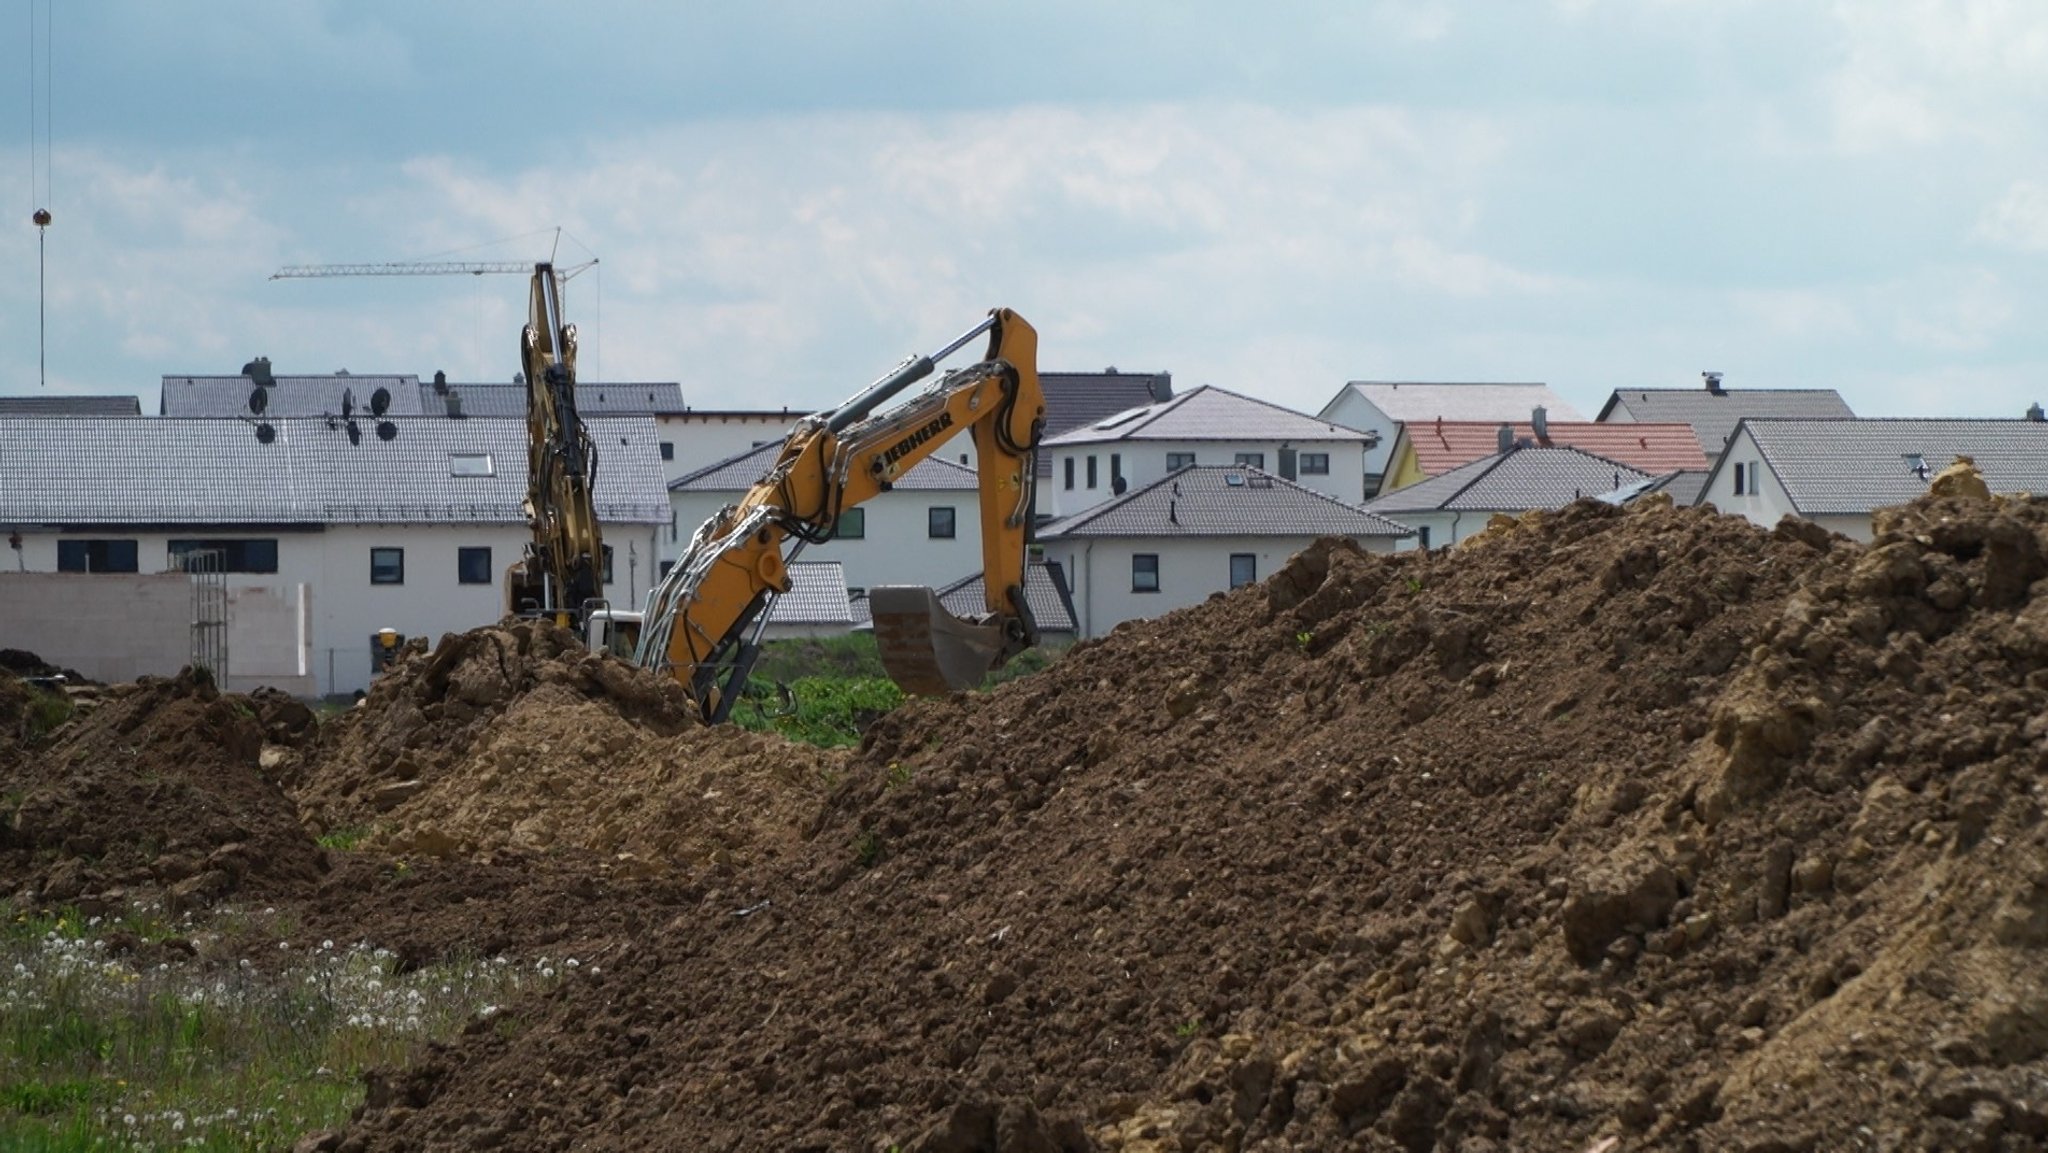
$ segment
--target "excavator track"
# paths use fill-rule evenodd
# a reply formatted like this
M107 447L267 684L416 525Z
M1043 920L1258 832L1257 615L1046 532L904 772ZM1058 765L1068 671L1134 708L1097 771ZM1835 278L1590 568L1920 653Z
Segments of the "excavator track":
M922 586L877 586L870 591L869 602L880 658L891 679L907 692L920 695L939 695L976 688L1000 661L1004 647L1003 629L993 624L980 624L952 615L930 588Z

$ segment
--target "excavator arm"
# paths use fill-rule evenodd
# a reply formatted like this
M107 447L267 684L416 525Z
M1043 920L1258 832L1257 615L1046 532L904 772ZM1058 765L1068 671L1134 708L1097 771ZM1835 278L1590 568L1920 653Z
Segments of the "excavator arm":
M689 685L708 721L726 719L755 661L770 602L790 587L787 565L806 545L830 540L843 513L890 489L899 477L964 431L976 447L987 612L963 621L945 610L926 587L878 587L869 594L882 658L893 679L911 692L940 693L977 685L985 674L1038 640L1023 591L1037 446L1044 427L1044 404L1036 369L1036 332L1015 312L1001 309L932 355L913 358L838 408L806 418L790 433L770 470L739 502L720 511L698 529L686 551L651 596L637 656L642 665L667 669ZM885 401L935 371L938 362L988 332L987 354L977 363L945 374L924 391L893 409L877 412Z
M551 263L536 263L531 283L529 320L522 333L521 359L528 395L529 494L523 506L532 532L523 560L508 573L508 612L515 614L542 613L564 627L580 626L586 605L602 597L603 544L594 499L598 461L595 446L577 411L575 393L577 340L576 327L563 321L560 279Z

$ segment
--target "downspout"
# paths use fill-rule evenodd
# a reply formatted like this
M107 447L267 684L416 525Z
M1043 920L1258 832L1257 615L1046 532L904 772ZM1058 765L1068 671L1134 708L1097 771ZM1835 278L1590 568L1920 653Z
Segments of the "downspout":
M1083 638L1093 638L1092 538L1084 542L1083 563L1085 594L1084 625Z
M1454 515L1453 522L1451 527L1452 531L1452 540L1446 544L1454 545L1459 541L1458 532L1462 517L1462 510L1455 510Z

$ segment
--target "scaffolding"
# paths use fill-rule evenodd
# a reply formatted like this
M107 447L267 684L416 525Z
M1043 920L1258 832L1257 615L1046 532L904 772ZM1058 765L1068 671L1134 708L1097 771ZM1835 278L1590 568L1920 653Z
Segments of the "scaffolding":
M228 662L226 559L225 552L217 549L198 549L179 553L172 557L173 569L189 575L192 590L191 665L207 669L216 683L224 683Z

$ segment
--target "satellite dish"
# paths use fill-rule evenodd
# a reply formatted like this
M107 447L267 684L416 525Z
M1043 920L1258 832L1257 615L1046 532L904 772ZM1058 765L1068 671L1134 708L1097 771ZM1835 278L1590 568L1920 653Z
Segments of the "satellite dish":
M263 387L259 386L253 389L248 399L248 407L251 413L260 416L266 412L268 404L268 393Z
M276 439L276 430L270 423L261 423L256 426L255 436L260 443L266 445L272 444Z
M1114 495L1122 495L1128 490L1128 483L1125 477L1118 475L1111 478L1111 488Z
M342 399L341 412L344 419L351 417L355 407L355 402L351 388L345 388Z
M352 419L346 423L346 432L351 445L360 445L361 441L361 429Z
M391 395L389 388L379 386L373 392L370 399L370 409L373 415L379 417L384 416L390 407Z
M387 420L378 422L375 429L376 435L380 441L389 442L396 438L398 430L396 423Z

